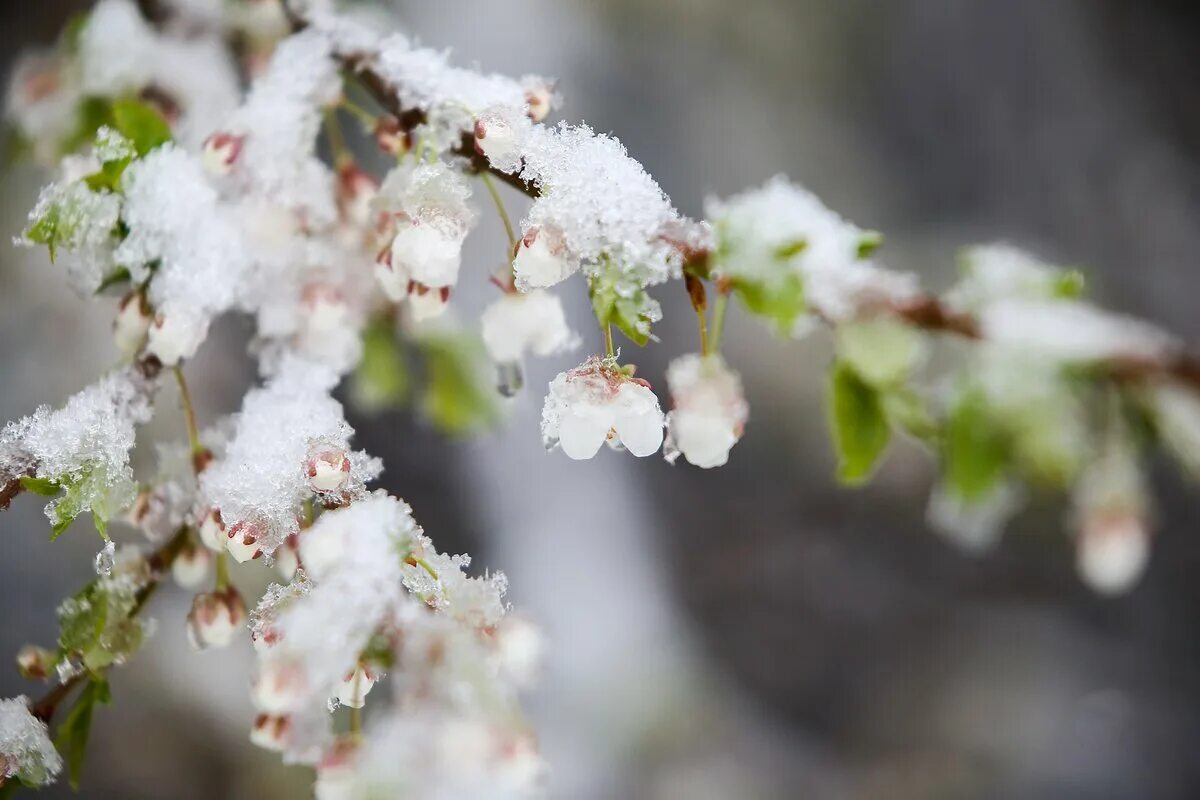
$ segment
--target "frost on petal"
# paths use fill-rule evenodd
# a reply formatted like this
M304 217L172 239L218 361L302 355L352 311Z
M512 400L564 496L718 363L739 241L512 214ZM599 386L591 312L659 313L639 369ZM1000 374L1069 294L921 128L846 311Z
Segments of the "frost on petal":
M561 301L558 297L545 291L535 290L524 294L506 293L489 305L481 317L481 331L484 344L490 357L498 363L503 364L519 362L527 351L542 357L552 355L576 346L579 340L568 327Z
M263 555L269 555L285 538L298 530L297 516L301 503L314 494L307 472L307 462L314 449L330 448L348 452L352 430L344 420L342 406L328 394L336 383L336 376L326 367L289 357L264 387L251 391L245 398L224 457L212 464L201 476L202 507L218 509L229 532L242 522L251 527L256 542ZM362 495L365 483L375 478L381 467L376 459L361 460L337 495L348 499Z
M668 460L681 453L689 463L702 468L721 466L727 462L730 450L740 437L748 417L748 407L744 398L740 377L727 366L719 353L706 356L691 354L675 359L667 369L667 381L672 400L672 409L666 418L669 434Z
M615 416L613 426L621 445L636 457L645 457L657 452L662 445L664 419L657 398L648 387L638 382L630 381L620 386L617 394Z
M28 700L24 695L13 698L0 700L0 785L8 779L16 779L28 786L38 787L50 783L62 769L62 758L55 749L49 737L46 725L30 712Z
M529 227L518 245L513 265L516 288L524 292L556 285L572 275L580 268L580 259L567 251L564 239L558 228L549 225Z
M47 245L53 259L63 253L71 287L82 296L91 296L101 284L104 278L116 268L114 253L118 243L115 233L122 206L120 197L105 191L93 191L81 180L50 184L43 189L35 206L30 212L28 226L16 243L24 246Z

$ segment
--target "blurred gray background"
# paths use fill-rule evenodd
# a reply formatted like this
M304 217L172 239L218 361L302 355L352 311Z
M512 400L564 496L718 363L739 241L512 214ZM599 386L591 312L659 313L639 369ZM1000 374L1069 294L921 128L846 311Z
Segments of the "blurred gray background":
M542 387L571 357L534 365L504 429L469 443L447 441L404 414L357 420L361 443L388 463L384 484L407 499L438 545L510 574L513 601L545 625L553 645L543 684L529 704L553 768L553 798L1165 798L1200 797L1200 594L1197 496L1168 469L1155 465L1159 529L1148 574L1128 597L1100 600L1079 584L1057 501L1038 501L989 557L968 558L929 532L922 519L931 465L914 447L894 446L873 487L853 492L835 487L822 400L827 341L784 342L732 312L726 352L745 378L752 420L728 467L709 472L606 453L586 464L542 452L537 430ZM394 5L407 31L490 70L558 75L566 101L560 115L616 133L686 213L698 215L707 193L728 194L784 171L861 225L886 231L885 261L942 288L951 280L956 246L1005 238L1065 263L1088 264L1091 292L1112 307L1153 317L1195 343L1200 341L1195 265L1200 248L1200 6L1187 0L610 0L606 3L411 1ZM99 715L82 796L98 798L303 798L311 777L247 743L249 648L193 656L181 627L189 598L176 590L156 598L157 634L132 664L114 676L114 706ZM42 254L0 248L0 419L12 419L81 388L117 356L106 335L112 309L72 298ZM97 540L82 524L51 546L37 498L21 497L0 521L0 654L53 637L55 604L87 579ZM242 352L248 326L232 320L188 368L203 423L234 409L254 370ZM49 42L78 2L5 3L0 13L0 53L7 62L23 47ZM694 349L693 321L680 285L659 288L666 313L659 344L624 352L657 387L669 357ZM18 232L43 175L24 167L4 176L0 215L5 235ZM488 213L470 245L481 276L491 266L502 234ZM597 349L581 282L561 287L586 348ZM168 394L149 435L177 437L183 426ZM489 298L482 281L460 299L464 321ZM40 690L0 669L0 697ZM237 573L247 595L259 587L252 572Z

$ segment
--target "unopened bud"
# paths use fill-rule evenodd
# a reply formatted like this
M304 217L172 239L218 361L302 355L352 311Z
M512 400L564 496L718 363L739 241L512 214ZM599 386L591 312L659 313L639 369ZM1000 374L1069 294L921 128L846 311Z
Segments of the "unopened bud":
M262 556L261 543L264 533L260 524L254 522L240 521L228 530L226 545L226 549L238 563L244 563Z
M208 576L213 559L212 552L207 547L197 546L190 541L184 544L172 563L172 575L177 584L186 589L195 589L204 583Z
M378 677L376 673L368 667L360 664L339 683L335 690L335 696L340 704L352 708L362 708L365 704L365 697L372 689Z
M225 524L218 509L211 509L205 514L199 526L199 535L203 544L211 550L221 552L225 550L227 537Z
M128 294L120 301L113 328L114 340L120 352L127 357L136 354L146 342L148 332L152 319L149 307L143 294L139 290Z
M303 700L307 687L307 679L303 669L298 665L290 662L266 661L262 666L252 691L254 704L262 711L273 714L283 714L291 712L296 705Z
M451 291L449 286L437 287L429 287L422 284L413 283L409 297L409 301L412 317L416 322L436 317L443 313L448 305Z
M306 286L301 292L301 301L306 311L305 321L309 334L328 334L344 329L347 324L349 309L342 294L336 287L326 283L314 283Z
M356 739L344 738L339 740L319 761L316 768L317 775L314 790L316 800L340 800L349 796L353 788L355 763L357 759L358 747Z
M374 275L386 297L393 302L400 302L408 297L411 280L411 276L400 261L393 259L392 245L389 243L378 255L374 269Z
M288 582L292 581L300 565L299 552L299 534L290 534L274 552L275 566L282 578Z
M378 193L379 185L377 180L360 168L353 164L347 164L338 170L339 208L344 219L355 225L365 226L372 220L372 203Z
M54 653L44 648L34 645L25 645L19 651L17 657L18 669L24 678L32 680L47 680L55 658Z
M1135 514L1099 514L1086 521L1077 540L1077 568L1084 581L1095 591L1108 595L1120 594L1130 589L1142 574L1149 557L1149 536L1143 521Z
M495 628L494 638L500 661L500 668L517 686L524 687L531 686L537 679L545 648L545 642L541 630L529 620L521 616L513 614L505 617Z
M485 113L477 119L474 128L475 150L494 164L509 164L513 159L516 146L516 137L512 128L501 115L493 113L489 114Z
M223 132L219 132L212 135L205 141L202 154L202 162L205 169L209 174L218 177L225 176L231 173L241 153L246 137Z
M516 250L513 266L518 288L525 290L532 288L547 288L564 280L578 269L579 262L569 257L562 233L553 228L533 226L526 231Z
M374 134L377 145L386 153L396 156L407 151L407 135L402 129L399 122L395 117L389 115L380 118L375 126Z
M221 648L228 646L239 629L245 625L247 620L247 611L244 601L235 588L230 587L210 593L196 595L187 620L188 639L195 649Z
M527 88L526 93L527 112L530 119L535 122L541 122L545 120L552 108L554 99L554 93L552 87L544 83Z
M255 720L250 735L250 741L254 744L265 749L278 752L285 748L291 728L291 722L290 717L283 715L272 715L263 713L258 715Z
M310 454L307 461L306 470L309 484L315 491L323 493L334 492L342 489L348 483L351 467L351 463L345 451L339 448L330 448L319 449Z

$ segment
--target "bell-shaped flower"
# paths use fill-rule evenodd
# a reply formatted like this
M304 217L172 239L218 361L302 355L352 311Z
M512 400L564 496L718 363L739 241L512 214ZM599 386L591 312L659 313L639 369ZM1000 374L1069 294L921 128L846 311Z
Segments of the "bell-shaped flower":
M486 308L481 317L482 338L490 357L499 364L518 363L527 351L539 356L548 356L569 349L579 341L569 328L560 299L553 294L540 290L534 290L524 294L507 292Z
M748 410L739 376L729 368L719 353L706 356L691 354L673 360L667 371L667 381L672 401L672 410L667 416L668 437L665 451L667 460L673 463L680 453L689 463L702 468L710 468L724 465L728 460L730 450L741 437L748 415Z
M534 226L527 229L522 239L518 244L513 263L516 287L522 291L538 288L547 288L563 281L579 269L581 263L568 250L561 232L549 226Z
M650 456L662 446L664 418L658 400L645 381L634 379L611 358L592 357L581 366L560 374L552 381L543 407L542 424L543 441L549 449L558 444L569 458L581 460L593 457L604 442L614 449L624 448L637 457Z
M239 629L244 627L247 621L247 609L241 596L232 586L212 593L201 594L196 596L187 619L188 639L195 649L219 648L228 646Z

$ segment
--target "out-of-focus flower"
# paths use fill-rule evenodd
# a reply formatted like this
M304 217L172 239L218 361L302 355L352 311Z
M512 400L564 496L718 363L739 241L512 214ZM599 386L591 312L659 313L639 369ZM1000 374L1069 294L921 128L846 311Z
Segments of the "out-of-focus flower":
M741 437L748 415L748 411L739 376L729 368L719 353L706 356L690 354L676 359L668 368L667 381L673 408L667 416L668 438L664 450L667 460L673 463L680 453L691 464L706 469L726 464L731 449Z

